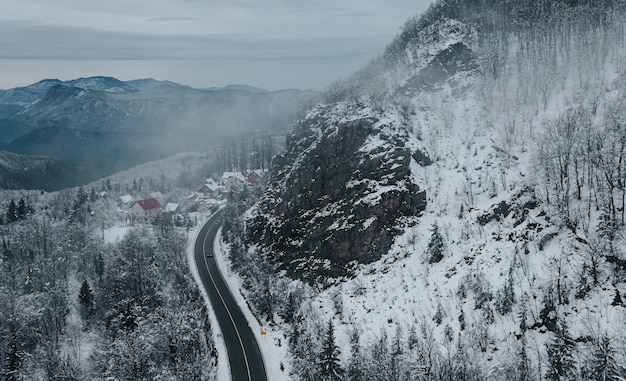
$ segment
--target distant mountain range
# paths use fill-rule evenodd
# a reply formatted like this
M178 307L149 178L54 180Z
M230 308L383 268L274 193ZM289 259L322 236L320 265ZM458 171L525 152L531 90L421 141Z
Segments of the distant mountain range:
M0 91L0 150L22 155L32 155L53 158L71 170L74 176L68 176L66 181L57 178L55 188L90 181L136 164L165 157L182 151L203 150L214 145L224 136L250 132L261 133L284 131L302 109L313 103L319 94L315 92L294 90L268 91L244 85L233 85L220 88L197 89L171 82L152 79L139 79L124 82L111 77L98 76L65 81L45 79L29 86ZM31 186L52 189L48 180L32 181ZM27 186L22 182L12 182L14 187Z

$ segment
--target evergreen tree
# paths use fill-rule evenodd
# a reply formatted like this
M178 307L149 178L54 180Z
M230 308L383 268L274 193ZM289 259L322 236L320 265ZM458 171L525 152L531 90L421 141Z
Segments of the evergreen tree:
M9 264L13 263L12 262L14 257L12 252L7 241L3 239L3 246L2 244L3 250L3 262Z
M358 329L354 328L350 335L351 357L347 369L347 379L351 381L361 381L365 380L364 368L364 361L363 356L360 349L360 333Z
M339 347L335 344L334 327L331 319L329 321L327 331L322 346L319 363L320 367L320 375L322 376L322 380L327 381L337 381L343 379L343 370L339 362L339 358L338 357L340 353Z
M512 311L512 308L515 303L514 281L513 278L513 269L512 266L509 270L508 278L502 290L499 291L496 303L496 309L502 316Z
M522 333L522 336L520 340L520 347L518 352L517 373L517 381L527 381L531 379L530 370L530 362L527 351L527 342L526 333Z
M27 207L25 202L23 198L19 200L18 205L16 211L17 219L22 219L26 217L27 213Z
M83 280L79 293L79 300L81 312L81 315L86 322L93 316L95 312L94 303L94 294L87 280Z
M557 315L555 302L554 297L554 291L551 285L544 291L543 306L540 312L539 316L543 324L548 330L552 331L556 331L557 327Z
M5 354L6 362L4 372L4 380L9 381L16 381L20 380L19 374L22 364L22 355L20 349L19 341L15 329L14 324L11 324L10 330L10 334L8 343Z
M428 244L427 251L428 263L431 264L440 262L443 258L444 250L444 243L443 238L439 230L437 222L434 222L431 230L432 234Z
M103 275L105 266L103 257L101 252L99 252L95 258L94 261L94 270L96 275L101 278Z
M18 218L17 213L17 206L14 201L15 200L11 200L8 207L6 214L6 219L7 223L15 222Z
M595 342L593 351L583 369L583 378L586 380L600 381L617 380L622 380L625 374L619 370L615 357L615 352L611 344L609 337L605 336Z
M547 380L555 381L568 380L574 378L573 374L575 367L573 356L573 351L575 347L575 343L569 332L565 321L558 319L553 339L546 343L546 349L548 357L548 368L546 376Z

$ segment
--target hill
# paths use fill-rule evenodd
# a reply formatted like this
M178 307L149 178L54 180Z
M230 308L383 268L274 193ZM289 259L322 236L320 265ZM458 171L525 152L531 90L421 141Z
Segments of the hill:
M276 158L268 191L246 215L244 238L225 232L232 246L231 263L239 271L260 317L289 337L292 372L305 379L320 370L316 366L328 320L335 324L342 353L341 360L349 380L432 379L597 379L600 367L614 378L626 375L623 321L626 316L621 296L626 292L623 197L625 103L625 10L623 2L549 1L441 1L436 2L424 15L410 19L382 55L357 73L336 83L326 95L325 103L312 108L288 133L285 152ZM260 265L242 264L236 253L244 251L246 260ZM610 359L600 365L602 350ZM282 270L287 277L271 275Z
M64 186L74 186L76 180L88 182L143 162L164 158L177 153L193 150L207 151L240 134L265 136L284 132L301 110L312 102L319 94L308 91L288 90L272 92L260 91L242 86L229 87L219 91L199 90L171 82L147 79L124 82L111 77L91 77L66 81L44 80L30 86L0 92L0 141L2 149L13 153L46 156L62 161L67 166L86 166L84 180L77 176L66 182Z

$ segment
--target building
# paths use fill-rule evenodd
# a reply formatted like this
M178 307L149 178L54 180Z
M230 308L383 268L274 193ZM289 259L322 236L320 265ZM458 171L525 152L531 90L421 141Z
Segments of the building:
M247 180L241 173L237 172L224 172L219 182L224 186L223 193L237 193L242 191L247 182Z
M127 194L120 197L120 202L124 205L130 205L134 202L134 198L130 195Z
M223 188L224 187L218 184L212 179L207 179L205 183L196 191L199 199L213 198L214 199L219 197Z
M165 207L165 212L168 213L174 213L178 211L179 205L180 204L174 203L167 203Z
M247 179L247 186L249 187L251 186L255 186L259 184L261 177L260 172L258 171L252 171L248 174Z
M157 214L161 211L161 205L157 199L153 198L149 198L144 200L139 200L135 202L131 205L130 209L134 217L151 217Z

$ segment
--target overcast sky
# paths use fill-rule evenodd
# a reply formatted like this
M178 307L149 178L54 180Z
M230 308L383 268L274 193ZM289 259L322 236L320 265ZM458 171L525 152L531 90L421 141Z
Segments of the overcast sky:
M122 80L152 77L161 80L169 80L196 87L222 86L235 83L252 85L272 90L290 88L323 90L339 77L348 75L379 54L397 33L407 19L426 10L432 0L122 0L0 0L0 88L4 89L31 84L43 78L58 78L64 80L97 75L113 76Z

